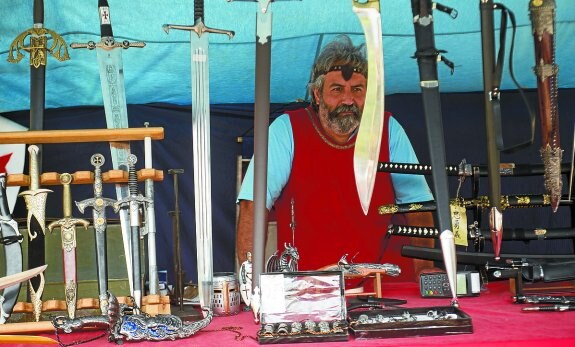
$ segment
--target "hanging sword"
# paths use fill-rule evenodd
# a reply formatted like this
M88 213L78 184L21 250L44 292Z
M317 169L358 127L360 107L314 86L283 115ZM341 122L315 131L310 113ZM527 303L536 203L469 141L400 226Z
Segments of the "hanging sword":
M125 205L129 206L129 210L131 237L132 273L133 289L131 293L135 301L136 307L141 307L142 291L142 284L140 258L140 230L141 224L140 219L140 205L145 210L145 205L151 202L148 198L141 195L138 191L138 179L135 165L137 162L137 157L131 153L127 158L128 162L128 183L130 196L122 200L117 201L114 205L115 210L118 210Z
M22 272L23 262L21 245L23 238L19 231L17 222L12 217L8 204L8 200L6 192L7 173L0 173L0 243L4 245L5 265L5 272L6 276L13 275ZM4 324L11 314L19 294L21 285L20 283L15 283L4 290L0 297L0 324Z
M69 319L73 319L75 315L77 296L77 277L76 254L76 225L82 225L86 231L89 224L87 220L72 218L72 206L71 185L73 178L71 174L63 172L60 176L60 181L63 187L63 218L53 222L47 226L52 233L55 227L59 227L61 234L64 273L65 293L65 297Z
M383 127L384 101L384 86L383 51L380 6L379 0L352 0L353 10L358 17L363 28L367 48L368 74L366 97L354 151L354 172L360 201L364 214L368 213L376 177Z
M97 54L99 66L101 86L107 126L109 128L129 128L124 83L122 49L127 49L131 47L142 48L146 44L142 42L130 42L126 40L121 43L115 41L113 34L109 8L107 0L98 0L98 9L100 21L101 41L97 43L90 41L84 44L72 43L70 48L82 48L95 49ZM120 218L130 290L133 291L131 258L130 251L130 236L128 211L121 209ZM124 166L130 153L130 144L125 142L110 142L110 146L113 168L127 171L127 167ZM128 186L121 184L116 184L116 193L118 201L129 196Z
M194 180L195 219L197 254L198 285L201 308L210 307L213 294L212 282L213 278L212 229L210 138L210 113L209 90L208 39L209 33L224 34L231 38L235 35L233 31L210 28L204 25L204 0L194 0L194 26L167 24L163 25L163 29L167 32L171 29L185 30L190 32L192 96L192 125L193 147Z
M440 237L444 262L452 294L452 305L458 306L455 283L457 266L453 233L453 229L450 216L449 197L449 190L446 171L443 169L446 165L444 139L437 67L437 62L439 58L453 68L451 63L441 56L441 53L435 46L433 9L431 0L411 0L416 46L415 56L418 62L421 92L423 101L432 170L433 191L437 205L436 218L441 232Z
M84 213L86 207L92 207L93 217L93 224L95 231L95 241L97 260L98 288L100 307L102 314L107 314L108 306L107 298L108 282L107 257L107 248L106 231L107 223L105 211L106 207L114 207L115 200L102 197L102 177L101 168L105 161L105 157L98 153L91 156L91 163L94 167L94 197L77 202L76 205L81 213Z
M541 126L541 146L540 153L545 167L544 176L544 185L546 190L551 196L551 204L553 212L557 211L561 195L562 187L561 164L563 151L560 147L558 104L558 86L557 81L558 67L555 63L555 0L530 0L529 9L534 39L536 65L534 71L537 77L537 88L539 104L539 115Z
M31 241L38 237L43 240L45 232L45 209L47 194L53 190L40 188L39 147L35 145L28 146L29 158L29 174L30 182L29 189L20 193L19 196L22 196L25 200L28 212L27 217L27 226L29 238L29 246L33 244ZM41 299L44 283L42 276L30 279L29 293L33 308L35 320L38 321L40 317L42 303ZM33 247L29 247L29 268L44 265L44 242L38 250ZM41 256L35 257L32 253L36 255L42 254ZM39 264L41 259L42 264Z
M19 34L11 44L9 49L8 62L17 63L25 57L22 51L29 52L30 56L30 123L29 130L43 130L45 99L45 78L48 53L59 61L64 61L69 59L67 47L63 38L52 30L44 28L44 5L43 0L34 0L33 7L33 27ZM28 213L28 228L30 237L28 241L28 265L31 269L45 264L45 246L44 235L45 229L44 218L45 201L38 199L34 201L44 204L33 207L38 210L32 214ZM30 289L30 299L33 303L41 291L41 280L39 276L32 279ZM41 146L37 146L37 164L38 172L42 171ZM35 311L35 316L39 318L40 311ZM29 45L24 41L29 37Z

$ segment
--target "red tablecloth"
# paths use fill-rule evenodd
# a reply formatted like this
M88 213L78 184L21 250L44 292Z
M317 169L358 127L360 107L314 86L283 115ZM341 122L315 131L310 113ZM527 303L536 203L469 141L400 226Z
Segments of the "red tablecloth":
M565 346L575 346L575 311L561 312L545 312L527 313L521 312L522 305L513 304L506 280L505 282L490 283L479 297L460 298L460 309L472 317L473 333L456 335L362 340L355 340L351 335L348 342L329 342L300 344L307 347L318 346L328 347L333 346L512 346L550 346L554 347ZM215 317L209 326L195 335L186 339L161 342L162 346L186 347L191 346L211 347L240 346L255 346L259 345L255 339L259 325L254 324L251 312L243 312L238 315L227 317ZM383 286L385 297L407 299L408 303L403 307L424 307L449 305L449 299L424 299L419 296L418 287L415 283L390 283ZM87 340L102 333L93 331L61 335L63 343ZM88 347L108 345L107 339L103 338L80 345ZM135 345L143 347L157 346L158 342L126 342L125 345ZM54 334L41 334L54 338Z

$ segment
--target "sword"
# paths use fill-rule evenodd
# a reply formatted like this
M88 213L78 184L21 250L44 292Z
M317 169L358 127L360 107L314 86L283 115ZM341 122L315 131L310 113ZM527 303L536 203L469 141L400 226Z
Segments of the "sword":
M156 227L155 218L154 195L154 182L152 178L147 178L145 181L145 196L151 201L146 205L145 216L145 223L144 234L147 235L148 255L148 286L150 295L156 295L159 291L159 285L156 254ZM144 143L145 169L153 169L152 160L152 145L150 136L146 136L144 139ZM147 122L143 124L147 128L149 124Z
M352 0L353 11L358 17L364 32L367 50L368 70L368 77L365 102L354 150L354 172L359 198L363 211L367 216L374 187L383 128L384 100L384 86L383 51L380 6L379 0Z
M71 185L73 178L71 174L67 173L60 174L60 181L63 187L63 218L53 222L47 226L52 233L55 227L60 227L63 255L64 276L65 288L65 296L68 314L69 318L73 319L75 315L77 296L77 279L76 256L76 225L82 225L87 230L89 222L85 220L72 217L72 206Z
M176 29L190 31L192 98L192 120L193 142L195 220L197 255L198 285L201 308L211 307L213 292L212 219L210 143L210 122L208 44L209 33L220 34L226 34L231 39L235 32L207 27L204 23L204 0L194 0L194 26L166 24L162 27L167 33L171 29Z
M5 274L8 276L22 272L23 262L21 245L23 238L19 231L17 222L12 217L8 204L8 200L6 192L6 187L7 173L0 173L0 243L4 245L5 265ZM0 324L4 324L10 316L17 301L21 286L20 281L6 288L0 296Z
M28 262L28 267L35 267L44 265L44 244L43 240L45 232L45 206L48 193L53 191L46 189L40 189L39 148L35 145L28 146L29 158L29 170L30 182L29 189L18 194L24 198L28 212L27 217L27 228L29 237ZM29 291L35 318L37 322L40 317L42 303L41 299L44 283L43 278L33 278L30 282ZM39 239L33 243L32 241L37 238ZM38 245L38 250L34 247Z
M557 99L557 81L558 67L555 63L555 0L530 0L529 9L534 39L536 65L534 71L537 77L537 88L539 104L539 115L541 126L541 144L540 153L545 167L544 178L544 185L546 190L551 196L551 205L553 212L557 211L562 189L561 164L563 151L560 147L558 104Z
M9 275L0 278L0 289L4 289L12 286L16 284L21 283L32 278L36 276L42 275L43 271L47 268L47 265L42 265L42 266L14 274Z
M432 172L432 166L427 164L401 163L397 162L379 162L378 167L378 172L382 172L406 174L411 174L430 175ZM544 164L518 164L512 163L500 163L499 168L499 176L524 176L543 175L545 170ZM473 165L468 163L464 160L458 165L445 165L445 171L448 176L472 177L475 173L482 177L488 176L488 167L484 165ZM570 165L566 163L560 165L560 174L568 174L570 171Z
M440 59L453 69L453 64L441 56L441 52L435 46L435 39L433 17L433 9L431 0L411 0L416 46L415 57L418 63L421 92L423 101L428 141L430 153L433 188L434 195L437 203L436 212L437 222L441 231L440 237L446 270L452 294L452 305L458 306L455 283L456 271L455 246L450 218L449 199L449 191L446 172L442 168L446 167L444 139L437 67L437 61ZM448 12L447 7L442 6L438 9Z
M107 248L106 231L107 223L105 211L106 207L114 207L115 200L102 197L102 180L101 167L105 162L105 157L98 153L91 156L91 163L94 167L94 197L77 202L76 205L81 213L84 213L86 207L92 207L93 223L95 231L95 241L97 261L98 287L100 307L102 314L107 314L108 306L107 296L108 284L107 257Z
M124 199L117 201L114 205L115 210L119 210L121 206L128 205L129 210L131 237L132 273L133 291L131 292L138 311L141 304L142 294L140 256L140 204L144 210L146 204L151 202L149 198L145 197L138 193L138 180L135 165L138 158L131 153L128 157L128 183L130 196Z
M11 44L9 49L8 62L17 63L22 59L27 51L30 55L30 123L29 130L43 130L43 126L45 99L45 76L48 53L59 61L64 61L69 59L67 47L63 38L54 31L44 27L44 5L43 0L34 0L33 7L33 27L26 30L17 36ZM28 267L36 267L45 264L45 249L44 234L45 230L43 209L45 205L35 207L42 210L41 218L30 223L30 213L27 225L30 235L28 247ZM40 303L33 299L41 293L41 278L34 278L31 282L30 293L30 300ZM39 173L42 169L41 146L39 146L37 164ZM34 312L38 321L40 312L39 310ZM29 36L29 45L25 42ZM48 37L52 38L49 45ZM33 218L40 217L37 213ZM42 233L37 232L42 229Z
M142 48L146 44L142 42L130 42L126 40L121 43L114 40L108 4L107 0L98 0L98 8L100 20L101 41L97 43L90 41L86 43L72 43L70 48L86 48L90 50L95 49L97 54L99 66L101 86L107 126L109 128L128 128L128 118L124 84L122 53L122 49L127 49L131 47ZM129 283L131 291L133 290L130 245L129 214L123 208L120 212L120 218ZM124 166L130 153L130 144L125 142L110 142L110 146L113 168L127 171L127 167ZM128 186L121 184L116 184L116 194L119 201L129 196Z
M180 313L184 311L183 303L184 281L183 282L184 274L182 270L180 234L180 215L178 175L184 173L184 169L171 169L167 172L173 176L174 196L174 211L170 211L170 214L173 218L173 242L175 285L175 296L177 299Z
M548 206L552 203L549 195L505 195L500 197L499 204L502 210L510 208L530 208L537 207ZM382 215L398 213L423 212L435 211L438 207L435 201L423 201L401 204L392 204L382 205L378 207L378 213ZM492 204L488 196L480 196L476 198L468 199L459 198L450 200L450 205L461 206L467 208L489 208ZM572 203L572 201L563 200L562 203Z

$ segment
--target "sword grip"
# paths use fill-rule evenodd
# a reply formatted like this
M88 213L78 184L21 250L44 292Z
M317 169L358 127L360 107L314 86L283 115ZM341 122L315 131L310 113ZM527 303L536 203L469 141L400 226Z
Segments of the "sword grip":
M35 145L28 146L29 158L29 169L30 183L29 188L33 191L39 189L39 166L38 159L39 147Z
M194 0L194 20L195 22L199 20L204 20L204 0Z
M72 204L71 189L70 185L73 179L69 173L64 173L60 175L60 181L63 187L63 214L64 218L68 218L72 216Z
M33 16L34 26L36 27L37 23L41 28L43 26L44 18L44 5L43 0L34 0L33 9Z

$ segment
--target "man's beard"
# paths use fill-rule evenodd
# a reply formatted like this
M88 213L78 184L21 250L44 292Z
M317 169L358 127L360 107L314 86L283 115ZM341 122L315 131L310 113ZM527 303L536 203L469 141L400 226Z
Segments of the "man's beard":
M361 114L359 108L355 105L343 105L339 106L333 110L329 111L326 105L322 103L322 107L324 111L322 117L323 115L328 122L331 129L337 133L343 134L347 134L354 130L359 126L361 118ZM352 114L343 116L340 114L349 112L352 112Z

